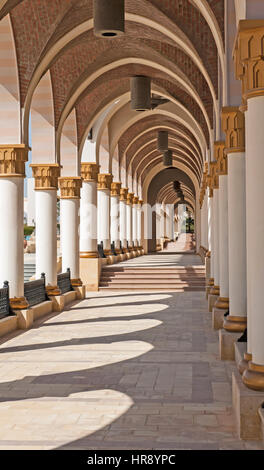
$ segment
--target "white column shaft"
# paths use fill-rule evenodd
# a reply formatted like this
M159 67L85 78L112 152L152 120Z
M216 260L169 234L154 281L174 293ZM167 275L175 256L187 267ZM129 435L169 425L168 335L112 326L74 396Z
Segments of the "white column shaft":
M45 273L46 277L46 284L52 286L57 286L57 194L56 190L41 190L35 190L36 200L36 279L41 278L41 273Z
M141 236L142 226L141 217L142 213L141 204L138 204L137 209L137 234L138 246L142 246L142 234Z
M246 201L245 174L245 153L232 153L228 155L228 227L229 231L228 235L229 245L229 308L231 316L247 316L247 305L246 307L247 297L246 293L247 287L246 258L246 213L245 215Z
M132 206L131 204L127 204L126 208L126 212L127 216L126 215L127 233L127 239L129 247L132 246Z
M134 205L133 203L132 210L132 234L133 238L134 246L137 246L138 242L137 244L137 205Z
M97 252L97 183L94 181L84 181L81 190L80 213L80 252Z
M119 219L120 215L119 206L119 196L111 196L111 242L114 242L115 246L115 248L120 249L120 228Z
M213 193L213 250L214 256L213 254L214 259L213 263L214 273L214 284L215 286L219 286L220 281L219 270L219 189L214 189Z
M110 189L99 189L98 192L98 241L100 244L102 240L104 249L105 250L110 250L110 193Z
M0 179L0 209L2 228L0 231L0 247L1 253L0 260L0 286L2 289L4 281L8 281L10 288L9 294L11 298L24 296L24 249L23 245L24 235L23 229L24 219L24 177L18 177L11 178L4 177Z
M125 201L120 201L120 237L122 245L123 248L127 248L127 225L126 218L127 216L126 211L126 207L127 205Z
M219 243L219 278L220 296L225 298L229 298L229 276L228 253L228 175L220 175L219 178Z
M264 365L264 348L263 333L264 329L263 298L264 260L263 244L264 224L264 213L263 209L264 193L263 174L264 176L264 160L263 156L264 142L263 122L264 120L264 96L261 96L248 99L248 109L246 113L246 195L247 253L247 300L249 344L248 351L252 353L253 363L261 365Z
M79 279L80 275L79 268L79 215L80 199L61 199L60 225L61 229L61 242L62 264L62 272L66 272L68 267L70 268L71 274L71 279Z

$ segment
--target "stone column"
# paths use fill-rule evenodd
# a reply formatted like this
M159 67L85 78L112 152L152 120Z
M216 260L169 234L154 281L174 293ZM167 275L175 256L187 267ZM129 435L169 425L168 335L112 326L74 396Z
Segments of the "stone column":
M4 281L9 281L9 288L10 304L13 309L24 309L28 307L28 303L24 296L24 189L25 163L28 158L28 149L24 144L16 145L0 145L0 210L2 227L0 231L0 286L2 289Z
M127 245L127 233L126 212L126 205L128 189L126 188L121 188L120 191L120 236L122 247L124 253L128 252Z
M49 296L55 296L61 293L57 285L57 199L58 179L60 172L60 164L31 164L34 179L35 177L36 205L36 279L40 279L42 273L46 274L46 288Z
M246 291L246 219L245 209L246 205L245 180L245 123L244 116L237 107L223 108L222 115L223 129L226 134L226 147L225 151L228 161L228 234L229 256L229 314L224 321L224 329L230 332L243 332L247 325L247 311L246 304L247 300Z
M113 177L111 174L102 174L98 173L98 183L97 187L98 193L98 222L97 226L98 232L98 238L99 244L102 240L104 249L104 253L107 257L111 255L110 233L110 195L111 185Z
M251 389L264 391L264 342L263 338L264 326L263 303L264 255L263 245L264 223L264 213L263 209L264 193L263 177L264 173L264 160L263 156L264 142L263 124L264 120L264 70L263 50L264 20L258 20L258 23L252 21L240 22L235 50L236 69L237 75L242 81L243 104L247 105L246 118L246 220L247 228L246 232L247 258L247 303L248 325L248 353L252 353L252 359L248 364L248 368L244 372L242 378L245 385Z
M83 182L80 193L81 197L80 206L80 259L98 258L97 239L97 185L99 166L95 163L82 162L81 165L81 175Z
M219 232L218 230L219 238L219 254L218 258L219 268L219 280L220 296L214 306L218 309L228 310L229 305L229 280L228 257L228 187L227 164L227 158L224 152L225 146L225 142L220 142L215 143L215 156L217 159L217 172L219 179L219 188L218 192L219 196Z
M82 285L82 282L80 278L80 253L79 232L80 218L79 214L80 208L80 191L82 184L81 177L61 177L59 180L59 185L61 193L60 198L60 229L61 237L60 235L62 259L62 272L66 272L68 268L70 268L71 276L71 283L74 288Z
M138 233L137 229L138 217L138 204L139 198L136 196L135 195L133 199L132 214L132 234L134 246L136 249L139 245L138 244Z
M111 185L111 242L114 242L115 247L115 251L118 255L119 254L121 253L120 244L120 222L119 224L120 216L120 200L119 202L120 195L121 183L119 182L113 182Z
M211 177L209 177L207 182L208 186L208 210L207 214L208 218L208 251L206 255L206 262L205 260L206 268L206 277L207 281L206 288L206 294L207 298L210 291L214 284L214 277L213 254L213 190L211 186Z
M133 238L132 233L132 206L134 195L134 193L128 193L127 196L126 217L127 231L127 235L128 247L129 251L133 251L132 242Z
M141 254L143 254L144 249L143 251L142 234L142 212L143 200L138 200L137 209L137 233L138 247L140 251Z
M214 285L210 292L213 295L219 296L220 290L219 286L220 282L219 275L219 179L217 173L217 162L211 162L212 174L213 201L213 218L212 222L213 240L213 263Z

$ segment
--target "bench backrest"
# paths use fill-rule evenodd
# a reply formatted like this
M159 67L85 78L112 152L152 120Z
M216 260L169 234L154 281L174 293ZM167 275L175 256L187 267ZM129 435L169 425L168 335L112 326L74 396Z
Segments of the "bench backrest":
M9 301L9 286L7 281L5 281L3 286L4 287L0 289L0 319L5 317L11 314L12 313L10 308Z
M45 281L45 275L43 272L41 275L41 279L36 280L27 282L24 285L24 295L29 304L29 307L32 307L45 301L49 299L46 292Z
M74 290L71 284L71 280L70 269L68 268L66 273L62 273L57 275L57 283L60 290L62 294L69 292Z

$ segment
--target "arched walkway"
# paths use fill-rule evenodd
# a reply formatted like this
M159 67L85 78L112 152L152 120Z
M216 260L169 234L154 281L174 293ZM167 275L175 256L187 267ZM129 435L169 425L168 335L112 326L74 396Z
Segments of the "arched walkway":
M203 291L181 292L163 292L108 292L88 293L88 298L72 306L60 314L52 314L44 320L36 322L31 330L24 333L15 333L0 345L1 358L0 409L1 428L0 435L0 449L203 449L250 449L261 448L261 443L237 440L231 401L231 373L234 366L230 361L220 362L218 358L218 334L211 329L207 305ZM175 261L176 257L197 257L192 254L171 254L165 251L162 255L147 256L127 262L128 264L149 262L148 266L159 263L162 258Z

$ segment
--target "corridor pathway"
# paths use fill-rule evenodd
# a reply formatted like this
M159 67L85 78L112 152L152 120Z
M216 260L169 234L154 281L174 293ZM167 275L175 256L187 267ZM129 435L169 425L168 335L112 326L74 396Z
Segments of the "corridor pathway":
M75 304L61 314L53 314L35 324L31 330L13 335L0 344L0 449L201 449L253 449L262 448L260 443L240 441L236 436L231 404L231 379L232 363L218 360L218 334L211 329L211 319L208 313L204 292L167 293L163 291L147 293L91 293L86 300ZM180 255L195 257L198 264L201 260L193 255ZM147 263L151 258L145 257Z

